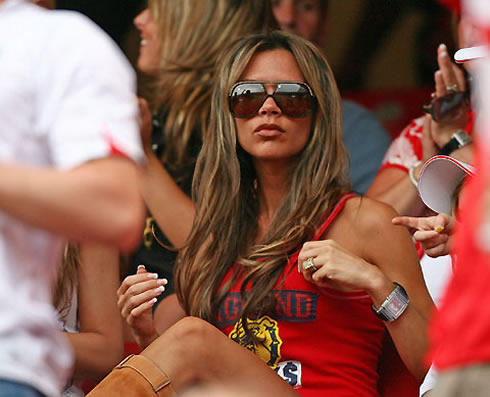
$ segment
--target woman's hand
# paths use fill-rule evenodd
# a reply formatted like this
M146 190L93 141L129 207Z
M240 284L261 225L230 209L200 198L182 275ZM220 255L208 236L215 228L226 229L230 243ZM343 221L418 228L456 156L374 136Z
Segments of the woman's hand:
M445 45L441 44L438 49L437 54L437 58L439 66L439 70L435 72L435 91L433 95L437 98L456 91L465 91L467 87L463 71L457 65L451 61ZM465 128L468 122L468 107L462 106L456 116L449 121L442 120L438 122L432 121L430 127L432 138L439 148L443 147L450 139L452 135L456 130Z
M388 280L380 269L352 253L333 240L305 242L298 258L298 270L303 273L305 279L315 284L320 287L331 287L336 285L356 290L363 290L369 293L376 290L385 285L392 290L392 282ZM314 267L305 270L305 263L309 258L313 258Z
M450 235L454 227L455 219L446 214L441 213L436 216L424 217L412 217L402 216L393 218L391 223L409 228L417 229L413 235L414 239L420 242L426 253L432 257L436 257L449 254L450 244Z
M143 265L139 265L135 275L128 276L125 278L117 292L118 300L118 306L122 316L130 327L137 343L143 349L158 337L153 321L152 308L156 302L158 297L165 289L167 283L167 279L158 279L157 273L148 273Z
M140 132L144 151L148 154L152 152L152 115L148 103L144 98L138 97L138 102L140 117Z

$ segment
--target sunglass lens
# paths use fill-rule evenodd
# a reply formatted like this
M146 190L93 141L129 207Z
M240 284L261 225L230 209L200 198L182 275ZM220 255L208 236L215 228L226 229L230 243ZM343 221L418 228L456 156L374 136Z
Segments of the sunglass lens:
M313 99L306 87L299 84L287 84L281 83L277 88L274 97L278 104L286 115L292 117L304 117L311 113L313 104Z
M232 114L236 117L243 118L247 118L253 116L258 111L264 100L266 94L262 85L260 84L240 84L235 87L230 96L230 106Z
M469 104L467 92L455 92L434 99L430 102L423 105L423 110L428 113L430 113L434 121L449 121L459 117L461 113Z
M449 94L442 97L434 111L437 115L439 120L448 119L453 118L451 117L457 116L455 110L459 109L463 103L465 98L465 92L457 92L455 93Z

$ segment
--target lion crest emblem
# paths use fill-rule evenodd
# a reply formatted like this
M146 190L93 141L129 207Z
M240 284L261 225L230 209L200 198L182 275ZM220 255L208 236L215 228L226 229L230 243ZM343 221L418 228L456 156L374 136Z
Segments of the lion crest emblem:
M279 329L276 321L268 316L264 316L256 320L248 320L249 327L258 342L255 342L247 336L243 327L241 319L238 321L229 335L228 337L253 352L264 361L273 369L275 369L281 357L280 352L282 341L279 334Z

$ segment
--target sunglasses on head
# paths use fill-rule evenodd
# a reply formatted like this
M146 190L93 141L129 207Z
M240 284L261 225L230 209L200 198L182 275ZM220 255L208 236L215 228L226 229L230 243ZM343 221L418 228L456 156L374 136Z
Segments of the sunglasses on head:
M252 81L237 82L232 88L229 97L229 106L231 114L236 118L249 118L257 114L264 103L269 97L273 98L275 102L285 116L296 118L303 118L308 116L314 111L316 104L316 99L311 89L306 83L298 82L284 82L264 81L260 82ZM275 85L274 93L268 95L265 85Z
M465 91L455 91L440 97L434 98L425 104L423 106L423 110L431 115L434 121L451 121L460 117L462 111L466 111L470 104L470 94L469 89Z

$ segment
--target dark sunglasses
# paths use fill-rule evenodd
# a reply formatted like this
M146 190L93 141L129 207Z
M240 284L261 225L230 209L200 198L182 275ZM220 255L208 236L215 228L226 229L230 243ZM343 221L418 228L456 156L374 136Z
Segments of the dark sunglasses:
M469 89L465 91L460 91L452 92L443 96L435 98L423 105L423 110L431 115L434 121L451 121L459 118L463 111L467 110L470 104L470 94Z
M296 118L303 118L308 116L314 111L316 104L316 99L311 89L306 83L298 82L288 82L266 81L259 82L255 81L244 81L237 83L233 86L229 95L229 106L231 114L236 118L249 118L257 114L267 98L272 97L284 115L291 117ZM276 86L273 94L268 94L264 86L272 83Z

